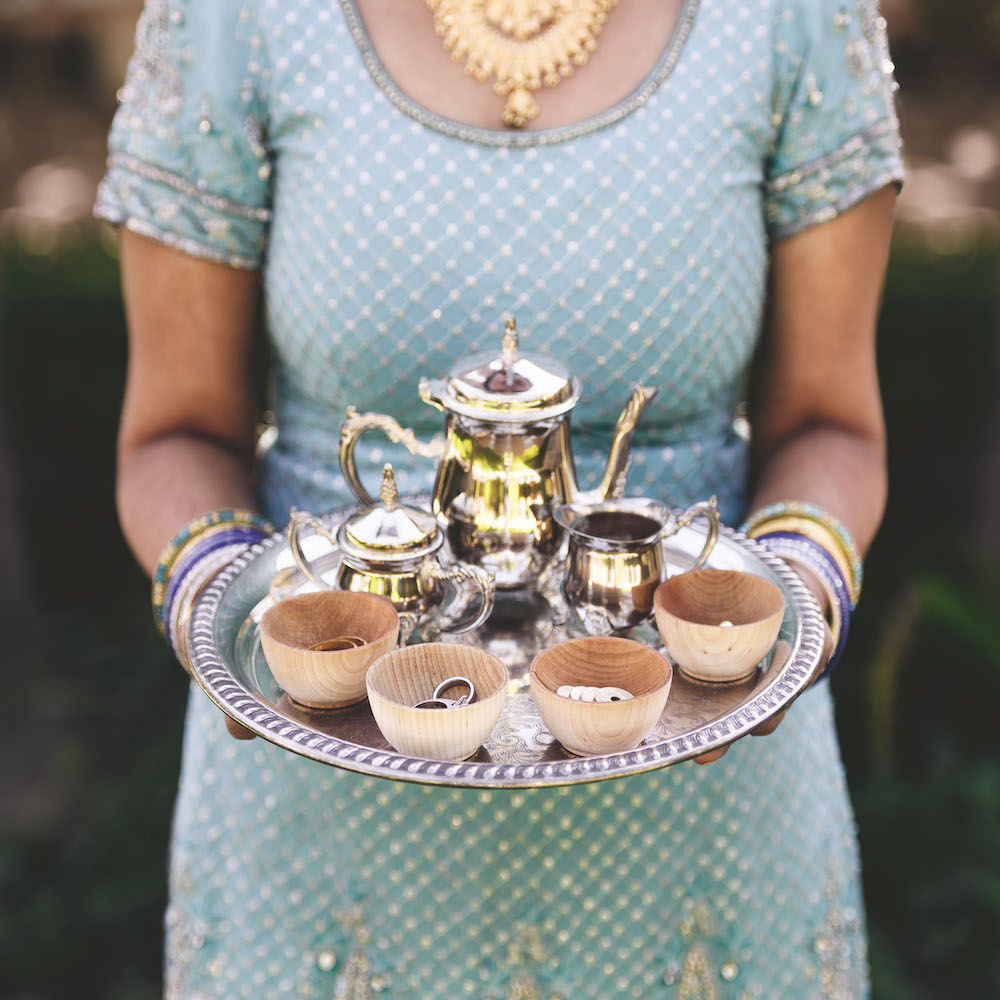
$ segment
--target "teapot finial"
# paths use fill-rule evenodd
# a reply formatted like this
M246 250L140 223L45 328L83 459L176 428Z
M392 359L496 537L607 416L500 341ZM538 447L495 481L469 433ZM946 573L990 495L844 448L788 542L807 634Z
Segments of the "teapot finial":
M515 319L511 316L506 322L505 331L502 340L501 349L503 365L507 372L508 380L512 377L512 368L517 356L519 345Z
M398 491L395 483L393 469L391 463L385 463L383 470L383 478L380 493L380 498L386 510L391 510L395 508L397 504Z

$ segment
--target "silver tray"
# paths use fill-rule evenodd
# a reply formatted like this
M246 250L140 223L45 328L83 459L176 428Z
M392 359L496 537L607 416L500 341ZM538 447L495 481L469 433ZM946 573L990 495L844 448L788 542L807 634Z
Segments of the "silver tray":
M636 750L585 758L568 753L544 728L528 690L527 674L532 658L540 649L585 630L550 587L548 599L540 592L499 592L494 613L478 631L454 637L414 633L409 642L433 639L475 644L499 657L509 668L512 679L503 712L489 739L473 758L455 763L399 755L382 737L366 701L337 711L308 709L290 700L273 679L261 651L257 623L267 606L292 593L315 588L295 570L284 534L278 533L254 546L223 571L199 599L192 617L191 656L194 678L220 708L255 734L302 756L364 774L428 784L509 788L560 785L626 776L684 761L742 736L789 705L806 688L817 667L823 644L823 622L815 600L793 571L757 543L723 525L708 566L756 573L778 584L786 595L786 613L778 639L788 656L768 655L751 678L731 685L696 682L676 669L668 702L654 732ZM704 542L704 530L696 523L663 542L668 575L691 567ZM327 546L327 552L308 552L324 578L334 577L340 556ZM652 624L644 624L623 633L662 650L661 639ZM323 520L334 526L354 509L328 514Z

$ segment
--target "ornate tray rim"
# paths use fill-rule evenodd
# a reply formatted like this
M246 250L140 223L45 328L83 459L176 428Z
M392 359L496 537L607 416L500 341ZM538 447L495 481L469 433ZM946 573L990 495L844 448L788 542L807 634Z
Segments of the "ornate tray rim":
M774 573L780 580L798 616L799 630L787 661L764 687L724 715L685 733L624 752L533 763L447 762L414 757L346 741L284 717L259 699L235 678L223 661L215 640L215 617L229 587L247 568L274 548L287 543L286 532L278 532L256 544L222 571L200 597L193 612L190 639L193 678L222 711L262 738L304 757L363 774L426 784L482 788L525 788L582 783L632 775L682 762L748 734L755 727L789 706L808 686L819 662L824 640L822 617L813 597L799 577L782 561L752 539L723 525L718 535L743 549Z

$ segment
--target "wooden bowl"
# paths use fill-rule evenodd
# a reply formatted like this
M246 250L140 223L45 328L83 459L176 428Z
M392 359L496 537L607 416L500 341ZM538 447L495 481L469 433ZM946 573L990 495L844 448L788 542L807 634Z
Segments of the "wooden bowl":
M654 610L657 626L669 654L679 669L695 679L713 682L731 682L749 677L776 641L786 610L785 594L774 583L754 574L729 570L703 569L685 572L662 582L654 593Z
M508 670L499 659L473 647L450 643L425 643L401 648L383 656L371 665L367 675L368 698L376 722L388 743L402 754L434 760L455 761L466 759L474 754L490 735L501 713L509 679ZM422 709L413 707L419 702L432 698L438 685L448 678L456 676L468 677L475 686L475 697L469 705L444 709Z
M532 695L542 720L550 732L568 751L582 756L615 753L635 748L652 731L660 717L668 697L672 679L672 666L660 653L644 643L617 637L583 637L569 640L543 650L532 661L529 677ZM621 688L633 695L633 699L611 702L578 701L556 693L562 685Z
M365 676L372 662L395 647L399 631L398 613L386 598L365 592L323 591L294 596L276 604L265 613L260 622L260 637L264 656L276 681L295 702L314 708L335 708L357 703L366 697ZM339 650L309 650L310 646L340 636L354 636L365 641L363 646Z

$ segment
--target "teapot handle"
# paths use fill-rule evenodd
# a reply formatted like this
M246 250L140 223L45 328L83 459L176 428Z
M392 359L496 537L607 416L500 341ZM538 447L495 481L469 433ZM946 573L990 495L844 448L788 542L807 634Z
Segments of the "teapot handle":
M308 513L291 508L288 526L288 542L291 553L297 567L310 582L322 590L332 589L312 568L303 551L300 539L300 531L306 527L311 528L318 534L325 538L337 549L336 541L334 532L319 519Z
M457 583L455 597L443 607L435 619L435 625L440 631L452 633L466 632L476 628L487 619L493 610L495 597L495 579L493 574L479 567L461 563L443 566L433 559L427 559L422 570L431 580ZM467 592L471 587L478 590L480 599L478 612L474 615L461 618L468 603Z
M371 506L376 502L361 483L354 457L355 446L362 434L371 429L381 430L393 443L401 443L414 455L437 459L443 456L445 448L444 441L438 438L428 443L419 442L412 430L403 427L390 416L373 412L359 413L356 407L350 405L346 412L346 420L342 423L339 451L340 464L346 483L363 506Z
M680 515L667 535L672 534L684 527L690 526L695 519L702 516L708 520L708 529L705 542L701 552L691 568L693 570L701 569L707 561L716 543L720 524L720 518L717 502L717 497L713 495L709 500L696 503L691 506Z

